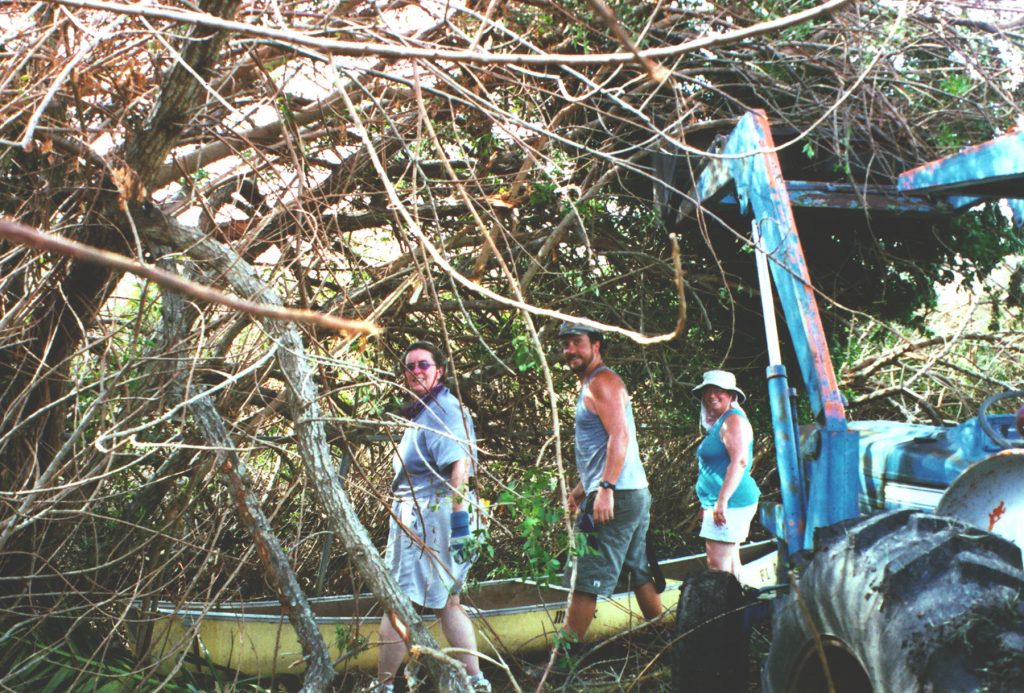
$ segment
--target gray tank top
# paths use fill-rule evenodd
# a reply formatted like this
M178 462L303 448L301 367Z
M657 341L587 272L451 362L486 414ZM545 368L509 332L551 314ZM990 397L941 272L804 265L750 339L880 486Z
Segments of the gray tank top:
M606 463L608 435L598 415L586 409L584 399L589 387L590 380L598 373L608 368L601 365L587 377L582 386L577 400L575 412L575 459L577 468L586 493L590 493L597 490ZM635 425L630 401L627 396L625 415L629 438L629 442L622 471L616 483L616 488L620 490L631 490L647 488L648 484L639 453Z

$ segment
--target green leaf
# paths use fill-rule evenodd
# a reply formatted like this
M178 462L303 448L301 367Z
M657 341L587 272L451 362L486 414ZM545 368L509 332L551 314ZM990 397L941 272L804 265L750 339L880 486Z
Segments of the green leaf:
M95 693L121 693L124 689L123 683L119 681L110 681L102 686L101 688L97 689Z
M40 693L56 693L58 690L62 692L69 689L63 684L76 672L63 666L59 666L54 670L50 670L50 677L48 683L44 688L40 689Z

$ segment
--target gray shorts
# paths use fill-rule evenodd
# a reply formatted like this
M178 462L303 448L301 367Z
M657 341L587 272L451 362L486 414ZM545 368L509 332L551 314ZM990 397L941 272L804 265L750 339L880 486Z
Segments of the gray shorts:
M758 507L756 503L751 506L735 507L726 507L726 523L720 526L715 524L713 514L713 508L703 508L703 520L699 536L708 540L726 543L742 543L747 539L752 521Z
M417 605L432 609L443 608L451 595L460 593L473 562L460 563L451 556L449 547L451 531L450 523L451 497L418 502L397 500L391 505L394 516L391 521L385 561L391 574L396 580L401 590ZM470 512L472 533L481 527L478 512ZM470 504L476 506L475 495L471 494Z
M571 585L572 573L572 562L567 566L563 578L563 584L580 592L606 597L613 593L621 575L626 569L630 578L630 589L635 589L652 579L646 552L646 537L649 525L651 498L649 489L614 491L614 520L598 525L594 531L585 533L587 545L593 550L576 558L578 565L575 587ZM577 543L581 532L577 531Z

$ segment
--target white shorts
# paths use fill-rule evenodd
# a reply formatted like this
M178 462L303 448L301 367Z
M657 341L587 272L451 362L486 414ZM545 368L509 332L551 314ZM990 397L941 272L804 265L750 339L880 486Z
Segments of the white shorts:
M726 523L718 526L714 521L713 508L703 508L703 520L700 532L700 537L713 541L728 543L741 543L747 539L752 520L756 513L758 507L756 503L752 505L734 508L726 507Z

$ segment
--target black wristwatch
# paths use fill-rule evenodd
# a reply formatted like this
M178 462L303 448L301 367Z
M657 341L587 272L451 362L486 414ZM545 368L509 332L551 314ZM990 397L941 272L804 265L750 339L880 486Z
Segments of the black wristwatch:
M614 491L616 488L616 484L603 480L599 484L599 488L609 489Z

